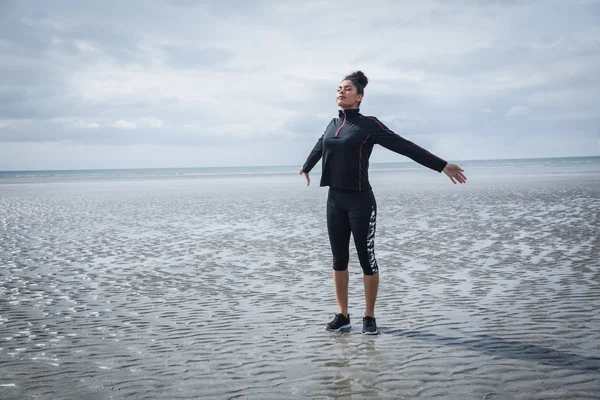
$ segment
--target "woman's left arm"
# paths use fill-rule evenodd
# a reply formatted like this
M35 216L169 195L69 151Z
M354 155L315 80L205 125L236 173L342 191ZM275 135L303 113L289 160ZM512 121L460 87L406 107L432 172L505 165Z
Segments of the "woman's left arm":
M448 163L444 160L412 142L405 139L391 130L375 117L369 117L373 122L373 127L370 131L370 136L373 142L399 154L405 155L418 163L431 169L441 173Z
M425 149L393 132L384 124L375 117L369 117L373 122L373 127L370 136L373 142L399 154L405 155L414 161L422 165L438 172L443 172L451 179L453 183L466 183L466 176L462 173L465 171L458 166L447 161L433 154Z

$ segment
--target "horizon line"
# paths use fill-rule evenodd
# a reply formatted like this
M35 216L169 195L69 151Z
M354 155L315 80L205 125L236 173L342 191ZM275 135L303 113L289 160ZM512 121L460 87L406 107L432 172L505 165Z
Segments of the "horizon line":
M294 165L288 164L274 164L272 165L234 165L212 166L178 167L138 167L116 168L82 168L42 169L18 169L0 170L0 173L11 172L42 172L65 171L104 171L127 170L140 170L169 169L185 169L230 168L258 168L281 167L295 167ZM468 162L491 161L504 161L527 160L542 160L555 159L578 158L600 158L600 155L590 155L588 156L563 156L541 157L528 157L506 158L471 159L456 160L452 163ZM407 161L392 161L371 163L370 165L395 164L407 164L414 163L414 161L411 160Z

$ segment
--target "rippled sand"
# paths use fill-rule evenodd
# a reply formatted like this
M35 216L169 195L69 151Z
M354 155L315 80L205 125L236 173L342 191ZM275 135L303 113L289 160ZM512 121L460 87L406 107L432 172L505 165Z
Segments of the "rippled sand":
M297 399L600 399L600 176L594 175L571 177L506 177L473 176L465 186L452 185L447 178L426 172L410 175L379 172L372 176L379 208L376 249L382 279L376 311L381 334L374 337L360 335L363 298L361 271L354 253L351 259L350 304L353 329L343 335L323 330L335 310L325 219L326 189L304 185L300 176L238 177L0 185L0 397L4 399L216 398Z

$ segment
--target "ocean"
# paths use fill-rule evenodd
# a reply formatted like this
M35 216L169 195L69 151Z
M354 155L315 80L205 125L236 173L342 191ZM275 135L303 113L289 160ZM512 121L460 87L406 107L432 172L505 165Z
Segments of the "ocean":
M243 167L222 167L119 169L71 170L25 171L0 171L0 183L50 182L57 181L111 179L149 179L153 178L219 176L295 174L299 171L300 166L247 166ZM452 161L466 170L477 173L494 172L501 174L513 174L526 175L537 174L544 175L551 174L555 175L574 174L595 174L600 170L600 157L565 157L563 158L541 158L486 160L472 160ZM413 173L424 173L423 166L412 162L374 163L370 166L370 171L409 171ZM320 162L311 173L318 174L320 170Z
M327 190L318 186L319 166L311 173L312 185L307 186L297 167L257 167L77 171L11 171L0 175L0 399L363 399L593 399L600 393L600 157L479 161L459 161L469 181L455 186L447 177L413 163L373 164L370 176L378 207L375 249L381 279L375 313L380 335L361 335L364 300L362 273L351 241L349 310L353 329L343 334L327 332L324 327L337 310L332 280L325 211Z

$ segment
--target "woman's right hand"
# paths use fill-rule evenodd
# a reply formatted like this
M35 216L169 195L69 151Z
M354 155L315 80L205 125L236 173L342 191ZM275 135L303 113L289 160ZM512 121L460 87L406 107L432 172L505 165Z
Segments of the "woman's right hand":
M305 175L305 177L307 181L307 186L311 185L310 184L310 180L309 173L305 172L304 171L301 167L300 171L300 175Z

